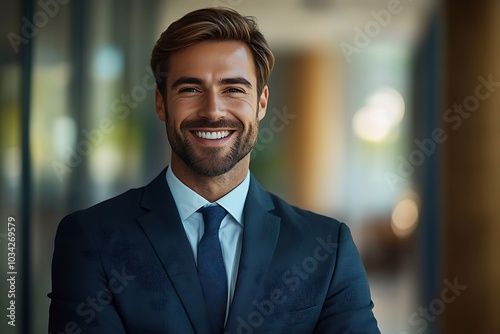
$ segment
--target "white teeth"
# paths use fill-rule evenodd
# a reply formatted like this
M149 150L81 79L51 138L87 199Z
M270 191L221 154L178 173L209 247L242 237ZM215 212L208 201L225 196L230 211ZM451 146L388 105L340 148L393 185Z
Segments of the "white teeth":
M212 140L219 139L227 137L230 133L230 131L209 132L206 132L196 131L195 134L199 137L205 139L210 139Z

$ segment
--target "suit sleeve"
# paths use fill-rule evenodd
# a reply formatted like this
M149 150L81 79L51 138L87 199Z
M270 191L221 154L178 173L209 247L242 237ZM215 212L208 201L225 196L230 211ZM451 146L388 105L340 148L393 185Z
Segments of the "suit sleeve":
M49 333L74 333L111 334L125 333L121 320L113 304L113 297L109 287L109 280L104 271L97 246L96 236L87 227L93 225L88 220L82 219L80 213L75 213L64 218L61 222L56 233L54 254L52 264L52 292L48 295L51 299L49 314Z
M365 270L348 228L345 224L341 224L339 233L337 257L332 279L327 296L322 308L321 313L314 333L367 333L371 334L380 333L377 323L372 311L373 303L371 300L370 292Z

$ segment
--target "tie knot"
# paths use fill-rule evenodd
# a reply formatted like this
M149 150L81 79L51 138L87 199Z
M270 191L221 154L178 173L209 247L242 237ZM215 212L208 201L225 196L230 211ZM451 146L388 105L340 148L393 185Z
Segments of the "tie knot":
M205 229L218 230L223 219L226 216L227 212L224 208L218 205L214 205L216 206L209 206L199 209L203 216L205 227Z

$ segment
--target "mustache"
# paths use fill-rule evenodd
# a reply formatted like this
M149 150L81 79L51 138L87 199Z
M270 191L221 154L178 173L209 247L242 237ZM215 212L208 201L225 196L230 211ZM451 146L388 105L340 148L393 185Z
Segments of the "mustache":
M197 120L186 120L181 123L180 128L182 130L187 130L191 128L233 128L241 130L244 128L241 122L225 119L221 119L213 121L206 119L199 119Z

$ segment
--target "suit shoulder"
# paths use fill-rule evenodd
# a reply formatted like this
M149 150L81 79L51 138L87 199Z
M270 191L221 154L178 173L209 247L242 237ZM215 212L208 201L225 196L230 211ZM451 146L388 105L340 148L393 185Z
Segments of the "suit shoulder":
M143 193L145 187L136 188L130 189L123 193L98 203L87 208L70 213L63 218L61 224L62 224L66 221L79 220L83 220L87 222L104 219L111 216L115 217L119 215L130 215L134 210L138 210L140 207L140 203Z

